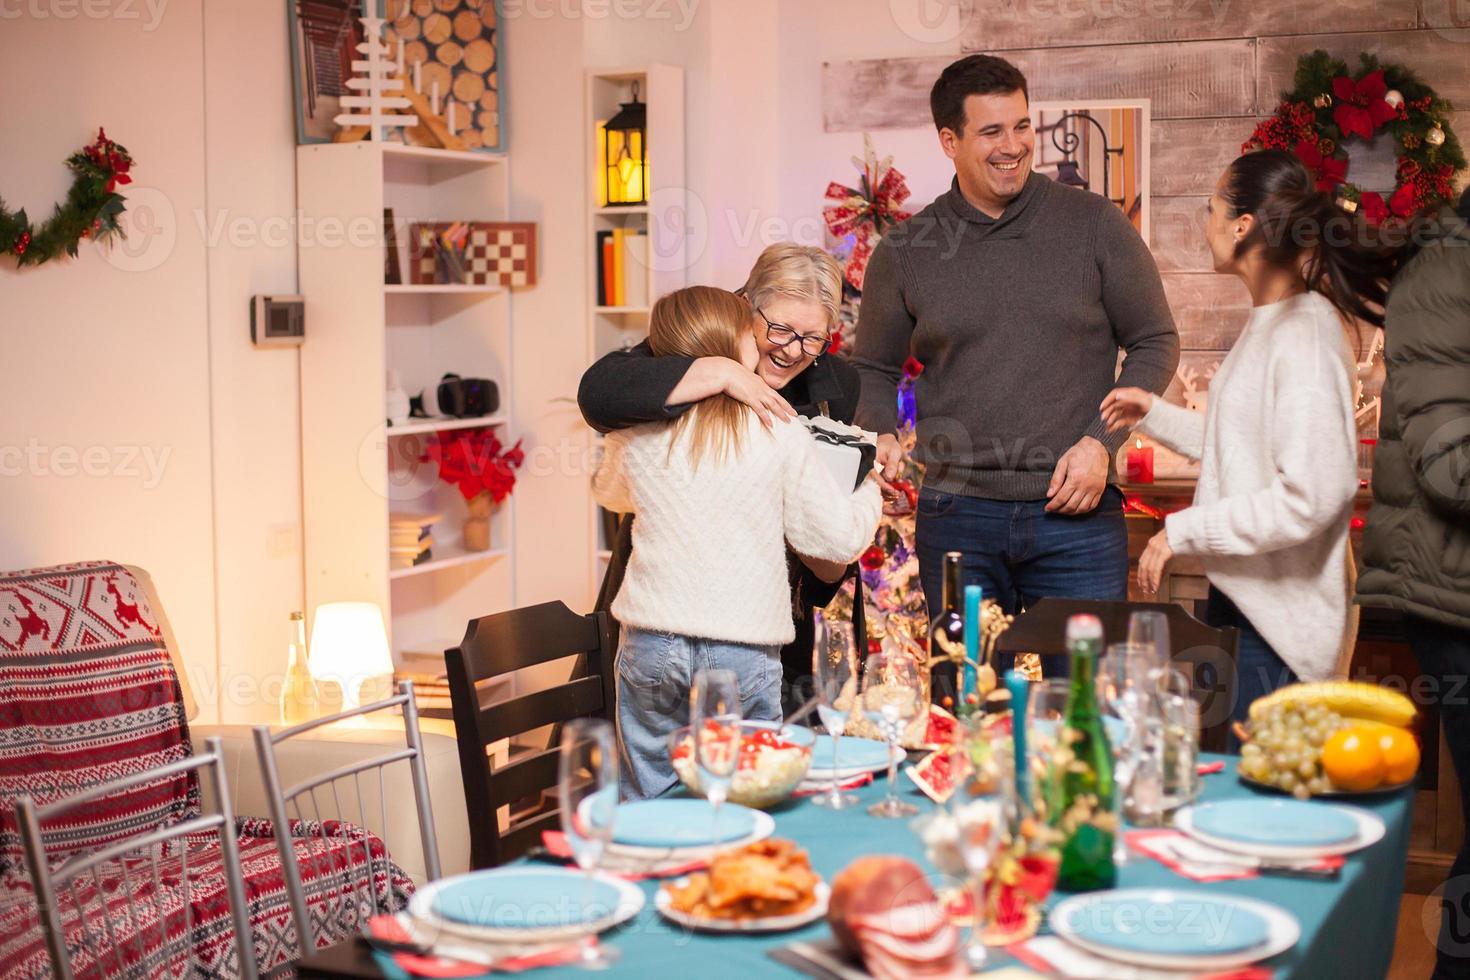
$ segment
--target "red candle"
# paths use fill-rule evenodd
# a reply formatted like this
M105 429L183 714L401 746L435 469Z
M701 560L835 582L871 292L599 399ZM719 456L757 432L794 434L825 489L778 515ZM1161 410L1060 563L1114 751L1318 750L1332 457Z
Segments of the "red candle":
M1154 479L1154 450L1152 446L1144 447L1140 439L1135 441L1135 446L1127 450L1126 459L1126 475L1129 483L1139 484L1152 483Z

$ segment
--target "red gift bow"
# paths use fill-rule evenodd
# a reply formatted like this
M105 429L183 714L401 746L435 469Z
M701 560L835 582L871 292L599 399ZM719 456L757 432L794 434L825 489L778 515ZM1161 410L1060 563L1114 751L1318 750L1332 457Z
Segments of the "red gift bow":
M1377 128L1396 116L1396 110L1384 100L1387 88L1382 69L1369 73L1356 82L1344 74L1333 79L1333 92L1338 101L1334 114L1334 120L1344 137L1356 134L1370 140Z
M825 197L832 204L822 210L830 234L838 238L854 235L854 247L846 262L845 277L854 288L861 291L867 264L876 245L886 228L910 217L911 213L901 207L910 194L905 177L891 165L891 157L878 161L869 136L864 135L865 154L863 160L853 159L862 176L859 189L829 182Z

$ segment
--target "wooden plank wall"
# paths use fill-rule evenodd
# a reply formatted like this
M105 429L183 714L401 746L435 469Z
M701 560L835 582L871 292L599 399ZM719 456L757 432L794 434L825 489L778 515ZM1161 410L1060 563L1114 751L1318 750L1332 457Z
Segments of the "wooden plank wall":
M1183 364L1203 377L1230 347L1247 318L1250 300L1235 278L1213 275L1203 236L1204 206L1216 180L1260 118L1269 115L1290 83L1298 55L1321 47L1355 66L1359 50L1409 65L1461 109L1452 120L1463 141L1470 137L1470 4L1433 0L964 0L967 25L962 51L996 53L1015 63L1027 76L1033 100L1147 97L1152 102L1152 246L1186 349ZM934 57L853 61L823 66L823 123L827 131L867 131L929 124L928 91L954 53ZM1182 402L1182 386L1177 382L1170 396Z

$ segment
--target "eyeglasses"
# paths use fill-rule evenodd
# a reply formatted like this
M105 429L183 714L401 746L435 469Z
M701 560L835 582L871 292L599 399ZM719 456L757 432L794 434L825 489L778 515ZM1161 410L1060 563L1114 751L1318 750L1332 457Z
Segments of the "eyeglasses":
M814 358L819 356L827 350L830 343L830 336L809 336L800 334L788 326L771 322L758 307L755 311L767 325L767 339L779 348L786 348L794 341L799 341L802 353Z

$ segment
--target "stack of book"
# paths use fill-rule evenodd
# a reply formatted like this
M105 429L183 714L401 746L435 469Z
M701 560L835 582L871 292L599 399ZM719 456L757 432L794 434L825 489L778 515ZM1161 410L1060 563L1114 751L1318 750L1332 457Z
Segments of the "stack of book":
M452 707L443 653L405 652L399 656L400 666L394 673L394 688L405 679L414 683L415 703L420 712L427 709L448 709Z
M643 308L649 306L648 277L648 235L640 230L618 228L597 232L598 290L597 306Z
M390 516L389 564L391 569L409 568L432 559L433 538L431 533L433 524L442 519L443 514L423 514L392 512Z

